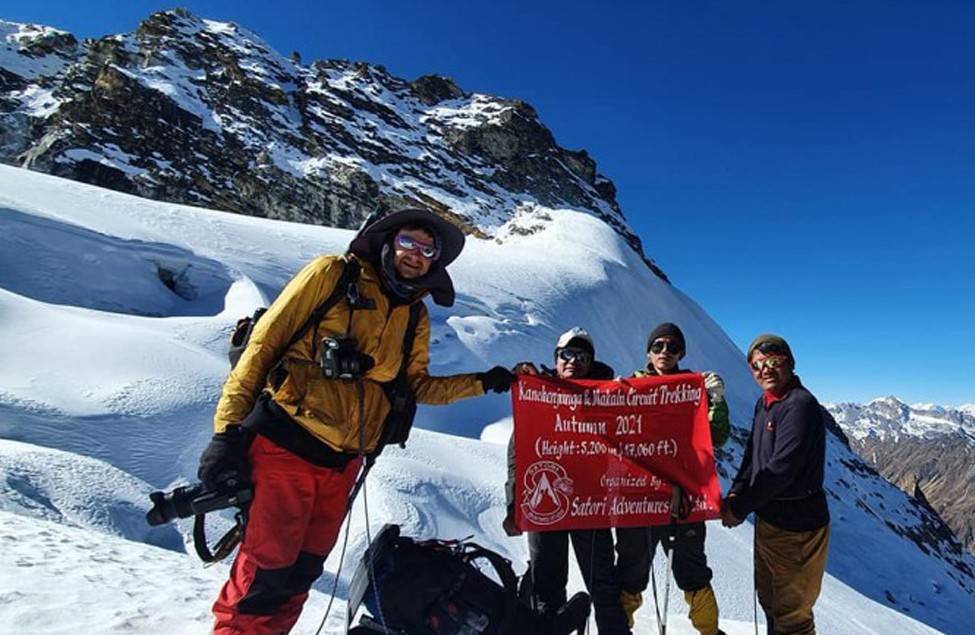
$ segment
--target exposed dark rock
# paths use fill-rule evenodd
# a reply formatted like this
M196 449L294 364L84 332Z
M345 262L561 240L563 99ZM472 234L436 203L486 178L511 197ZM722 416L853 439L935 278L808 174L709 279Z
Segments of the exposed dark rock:
M79 42L71 35L41 28L21 28L20 54L46 69L27 78L0 67L0 160L153 199L204 206L248 215L352 228L375 208L405 201L420 202L457 219L473 233L489 237L513 212L517 200L589 212L611 225L643 257L642 244L627 224L615 199L616 189L585 150L562 149L528 103L480 95L469 95L448 78L428 74L410 82L391 76L382 65L323 59L302 67L300 55L281 56L244 28L232 24L212 25L181 8L153 14L132 33ZM24 94L39 87L50 93L50 107L38 110ZM663 273L645 256L646 263L665 280ZM469 210L488 212L474 219Z
M424 75L410 83L413 92L422 103L428 106L432 106L451 99L458 99L464 97L464 93L451 79L434 75Z
M925 439L905 436L898 439L883 439L868 437L855 441L852 447L876 464L881 474L889 481L904 491L912 494L923 505L938 514L967 548L975 554L975 446L970 439L951 437Z

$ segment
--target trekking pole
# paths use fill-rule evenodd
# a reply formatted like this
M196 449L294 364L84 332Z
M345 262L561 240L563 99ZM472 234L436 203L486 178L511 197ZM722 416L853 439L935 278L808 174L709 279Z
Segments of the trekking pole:
M360 472L349 495L343 518L345 525L344 537L337 570L334 578L329 601L324 614L314 635L320 635L330 613L337 591L337 587L345 557L351 525L351 511L356 498L365 481L368 474L375 460L374 456L366 455L364 449L364 395L363 380L359 378L357 384L357 388L359 412L359 456L361 460ZM346 631L350 628L350 621L352 616L347 613L346 622ZM366 511L366 528L367 536L369 535L368 518L368 511ZM367 547L371 547L371 536Z
M677 521L680 513L683 492L681 486L675 483L673 489L670 512L670 529L667 548L668 556L668 571L666 579L665 586L662 620L658 621L660 635L666 635L668 616L668 609L670 586L673 568L674 551L676 544Z
M753 601L753 620L755 635L759 635L758 633L757 610L757 588L753 585L753 591L752 595Z
M372 467L375 462L375 456L364 455L362 463L362 467L359 475L353 486L348 499L346 510L346 516L350 513L354 503L359 493L365 482L367 476Z

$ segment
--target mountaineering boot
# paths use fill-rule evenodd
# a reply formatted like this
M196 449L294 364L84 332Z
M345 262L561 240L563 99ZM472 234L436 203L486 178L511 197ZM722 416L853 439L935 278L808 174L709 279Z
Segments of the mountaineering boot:
M620 601L627 618L628 627L632 629L634 625L634 615L637 609L639 609L642 604L642 596L641 592L631 593L625 590L621 591Z
M588 594L584 592L578 592L556 611L551 618L548 632L553 635L570 635L574 633L581 635L585 632L586 626L591 610L591 600Z
M718 626L718 607L712 587L708 584L700 589L693 591L685 591L684 596L689 608L689 617L695 629L702 635L723 635Z

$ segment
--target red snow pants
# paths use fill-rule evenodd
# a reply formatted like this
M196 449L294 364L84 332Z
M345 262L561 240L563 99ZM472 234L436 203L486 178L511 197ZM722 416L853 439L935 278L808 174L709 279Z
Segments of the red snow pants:
M230 574L213 607L215 618L214 631L216 635L266 635L288 633L297 621L312 584L321 574L326 557L334 546L344 517L350 492L359 470L360 460L356 458L342 470L314 466L259 435L254 440L249 451L255 492L244 537Z

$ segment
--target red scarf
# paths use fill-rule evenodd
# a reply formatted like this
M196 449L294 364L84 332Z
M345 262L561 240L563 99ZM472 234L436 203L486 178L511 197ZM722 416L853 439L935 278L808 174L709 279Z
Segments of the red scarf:
M799 385L798 377L794 376L779 394L777 394L770 391L764 391L763 396L766 410L767 409L776 402L784 399L793 388Z

